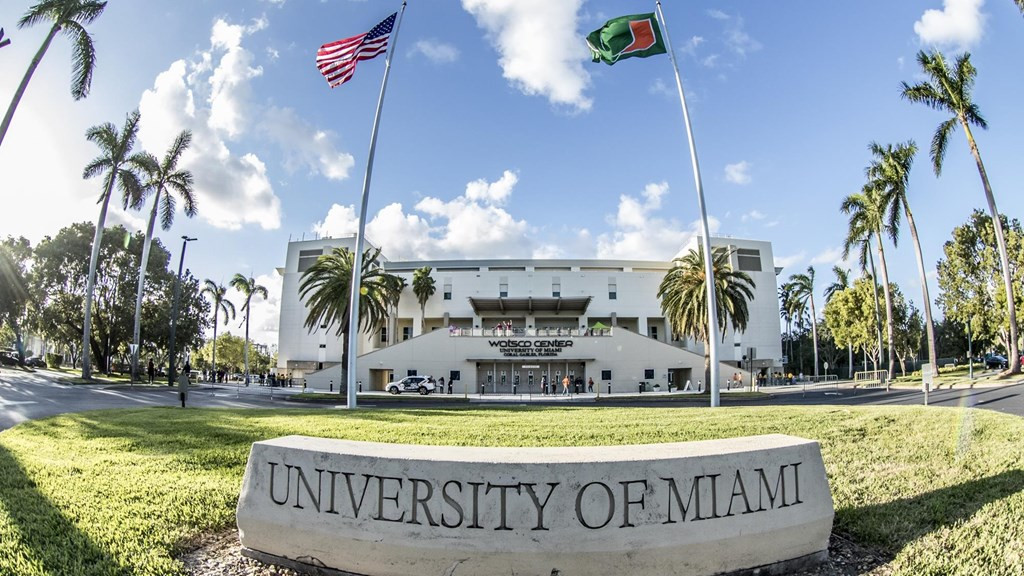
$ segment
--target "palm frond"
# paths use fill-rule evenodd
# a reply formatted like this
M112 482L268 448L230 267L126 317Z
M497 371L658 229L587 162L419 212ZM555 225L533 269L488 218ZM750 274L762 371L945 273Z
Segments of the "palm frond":
M940 176L948 144L950 134L955 130L957 123L957 118L953 117L941 123L933 136L930 149L930 153L933 163L933 169L936 176Z
M96 64L96 54L92 38L82 25L72 21L67 21L62 28L62 33L72 41L72 75L71 92L74 99L79 100L87 97L91 87L91 83Z

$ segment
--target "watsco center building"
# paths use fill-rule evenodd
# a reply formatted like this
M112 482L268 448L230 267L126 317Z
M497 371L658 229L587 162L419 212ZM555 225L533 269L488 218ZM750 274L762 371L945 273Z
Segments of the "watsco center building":
M388 382L410 375L427 375L454 381L454 392L539 393L542 380L559 383L565 375L585 382L591 378L602 392L636 392L641 384L667 390L670 384L682 388L689 379L695 387L704 374L703 343L677 336L661 311L657 290L672 262L615 260L508 260L389 261L383 253L379 261L384 270L407 280L398 306L384 327L370 334L358 334L357 379L365 390L384 390ZM335 247L354 248L354 237L289 242L285 267L277 270L283 277L277 370L318 389L340 389L342 342L335 325L322 325L311 331L304 326L308 310L298 295L302 272ZM782 367L776 275L770 242L712 237L712 246L730 246L732 266L749 274L756 285L746 332L727 331L718 348L722 382L740 371L747 383L751 373ZM422 309L411 287L415 269L431 266L436 290ZM684 249L697 248L696 240Z

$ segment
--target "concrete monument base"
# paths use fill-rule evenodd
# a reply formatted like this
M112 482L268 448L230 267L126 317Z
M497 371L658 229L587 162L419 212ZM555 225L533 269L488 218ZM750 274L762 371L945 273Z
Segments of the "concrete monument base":
M573 448L479 448L396 445L295 437L287 437L253 444L239 502L237 519L245 555L312 574L373 576L540 575L657 575L784 574L825 559L834 511L818 443L780 434L722 440L652 445Z

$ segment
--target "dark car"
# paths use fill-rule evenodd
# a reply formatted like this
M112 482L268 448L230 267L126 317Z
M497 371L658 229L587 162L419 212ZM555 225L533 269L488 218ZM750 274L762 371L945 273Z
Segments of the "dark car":
M985 356L985 364L986 368L991 369L1004 369L1008 367L1008 362L1005 356L998 355L992 354Z
M45 360L40 357L29 357L31 358L26 358L25 362L26 366L38 368L46 368Z

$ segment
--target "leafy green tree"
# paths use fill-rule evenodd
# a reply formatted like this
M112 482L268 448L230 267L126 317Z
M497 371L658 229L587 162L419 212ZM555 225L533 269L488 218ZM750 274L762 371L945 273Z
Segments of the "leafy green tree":
M142 187L139 177L139 172L145 164L145 156L132 154L141 114L136 110L128 114L124 127L119 131L111 122L91 127L86 133L87 139L98 145L102 153L87 165L83 172L83 179L103 175L104 192L100 196L101 211L97 222L90 260L85 298L82 343L82 377L86 379L92 377L89 350L92 316L93 294L96 275L96 269L108 206L111 196L116 184L122 193L122 202L124 207L140 205Z
M913 86L902 82L902 97L912 102L923 103L934 109L952 116L941 123L934 134L931 146L931 153L935 175L940 176L949 137L958 124L962 127L981 179L990 217L994 223L995 240L1000 262L1009 329L1008 340L1008 374L1020 373L1017 318L1011 269L1007 244L995 199L979 150L971 129L972 124L986 130L987 124L971 94L977 71L971 63L969 53L958 56L950 70L941 52L935 51L930 53L919 51L917 60L928 79Z
M414 271L412 284L413 291L421 308L421 332L426 330L425 315L425 306L429 299L436 291L435 281L431 275L432 270L430 266L425 266Z
M343 337L342 367L342 381L347 381L349 329L350 301L354 260L352 251L346 248L334 248L330 254L320 256L314 264L303 273L299 286L300 298L306 303L307 315L304 326L311 332L323 325L336 325L336 335ZM361 332L370 333L379 330L387 320L388 311L397 304L403 283L402 278L386 273L378 263L380 249L367 249L363 255L360 273L361 296L359 300L358 323Z
M246 385L249 381L249 360L248 356L249 346L249 330L251 311L251 301L254 296L260 296L265 299L269 296L267 288L261 285L257 284L255 279L251 277L247 277L237 272L230 282L231 286L240 292L244 299L244 303L241 308L244 313L245 337L244 360L244 372Z
M673 260L673 264L659 285L657 296L661 301L662 312L671 324L675 333L701 341L704 345L705 378L713 395L719 384L710 380L711 364L709 339L716 336L708 333L708 309L704 255L703 248L696 250L691 249L685 256ZM712 251L712 274L714 279L715 299L718 316L718 328L723 334L730 324L735 331L745 331L749 320L748 302L753 301L755 284L747 273L737 270L733 270L730 263L731 251L723 248L717 248Z
M836 280L829 284L824 291L825 303L826 307L828 303L835 294L850 287L850 270L834 265L833 270ZM848 363L848 377L853 379L853 354L854 348L851 342L847 344L849 354Z
M805 308L808 303L810 307L810 323L812 331L814 356L814 365L813 372L816 378L819 374L817 324L818 322L814 298L814 286L815 272L813 267L808 266L806 274L796 274L791 276L787 285L792 299L799 303L801 308Z
M877 336L877 324L874 313L874 303L877 297L877 289L873 280L866 275L854 281L849 288L834 293L826 304L824 312L825 322L833 336L838 341L847 342L863 351L870 358L877 369L881 350Z
M897 357L900 361L902 374L906 376L906 360L916 358L921 346L921 342L925 337L924 321L921 313L912 301L902 301L897 315L896 348Z
M943 249L945 257L937 263L938 280L941 293L937 301L946 318L969 327L974 340L996 342L1007 350L1011 350L1011 325L1001 287L1000 261L992 219L980 210L975 210L967 222L953 230L952 239L946 242ZM1006 231L1005 240L1011 260L1009 268L1013 271L1015 304L1024 306L1024 232L1019 221L1001 216L1002 228Z
M194 217L197 212L193 189L193 177L191 172L177 167L182 154L190 146L192 134L189 130L182 131L172 144L162 161L147 153L142 155L146 177L142 191L143 195L153 194L153 205L148 223L139 270L139 275L133 335L133 342L137 349L140 344L141 318L146 272L156 218L159 208L162 230L168 230L173 222L176 204L173 192L180 196L184 206L184 212L189 218ZM138 353L132 357L132 370L133 380L138 378Z
M927 336L928 362L933 366L937 366L934 329L926 271L915 220L909 204L909 175L917 149L916 145L912 140L905 143L883 146L877 143L871 143L870 149L874 158L867 171L868 177L874 181L884 196L888 212L887 224L892 233L892 237L895 245L899 234L901 213L905 216L911 235L921 284L924 307L924 326ZM901 366L905 363L901 360Z
M19 364L24 366L25 356L23 335L31 298L30 298L28 274L28 262L31 258L32 250L29 241L22 237L16 239L10 236L0 244L0 326L6 326L12 335L18 355Z
M862 251L873 235L879 259L879 265L885 302L887 343L889 364L888 369L890 381L894 375L894 345L892 299L883 244L883 235L896 240L886 218L887 203L883 194L876 184L869 182L860 192L846 197L842 202L841 207L842 212L850 216L848 231L844 244L844 258L856 247L861 247ZM862 253L861 260L865 258Z
M31 61L29 67L13 97L8 109L0 125L0 144L2 144L16 110L35 71L57 33L62 31L72 42L72 77L71 92L75 100L85 98L89 92L96 61L95 51L91 37L85 29L85 25L90 24L102 14L107 3L87 0L42 0L27 11L18 23L18 28L25 28L43 22L51 22L52 26L43 43Z
M213 315L213 339L211 340L212 348L212 371L217 372L216 352L217 350L217 334L218 318L222 313L225 325L236 316L236 309L233 303L226 298L227 287L220 285L209 279L206 279L202 290L202 294L208 297L212 303Z
M219 351L220 359L220 368L228 374L240 372L243 366L245 354L245 340L228 332L206 342L196 353L200 367L211 357L215 348ZM215 367L211 369L216 371Z

